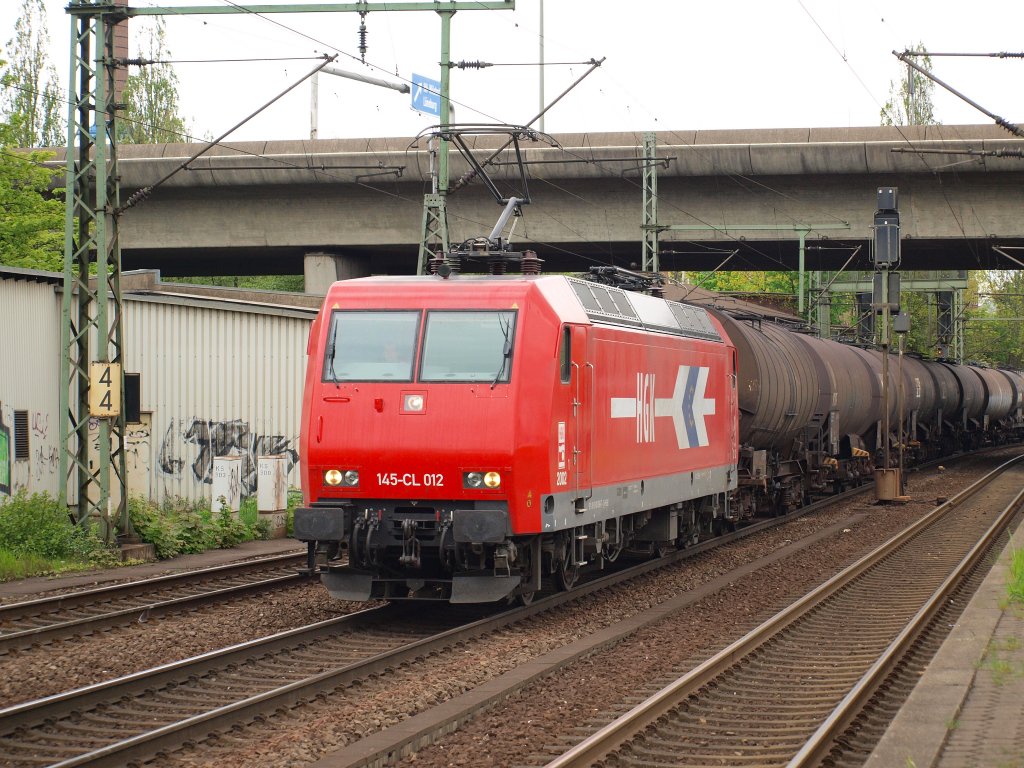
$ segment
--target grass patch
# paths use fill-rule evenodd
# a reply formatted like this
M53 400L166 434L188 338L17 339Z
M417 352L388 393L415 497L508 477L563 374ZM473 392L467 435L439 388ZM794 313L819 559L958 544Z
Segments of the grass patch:
M1012 602L1024 604L1024 549L1016 549L1011 552L1010 573L1010 578L1007 588L1008 599Z
M35 554L17 554L5 549L0 549L0 581L8 581L40 575L52 574L71 567L85 567L85 564L70 564L66 561L60 560L54 560Z
M1024 660L1018 658L1022 642L1017 638L1010 638L1003 641L991 641L988 646L982 662L981 667L990 671L995 685L1000 686L1009 681L1024 677Z

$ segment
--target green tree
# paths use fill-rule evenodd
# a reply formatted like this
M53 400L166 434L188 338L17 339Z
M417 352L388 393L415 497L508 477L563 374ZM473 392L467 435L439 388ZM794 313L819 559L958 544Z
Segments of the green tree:
M797 272L783 271L723 271L719 272L687 272L687 281L707 290L766 300L776 308L795 313L798 305L797 298L799 277Z
M932 98L934 83L928 78L907 66L909 73L898 82L890 81L890 98L880 111L881 125L932 125L941 124L935 119ZM931 61L923 44L919 43L916 47L907 49L923 54L915 57L916 63L926 70L931 71Z
M12 144L21 147L61 146L66 143L65 103L54 66L48 60L47 53L50 43L45 14L44 0L23 0L15 26L15 37L7 43L10 59L9 65L3 69L0 81L3 87L0 93L0 112L13 133L4 139Z
M138 71L128 76L123 95L123 100L127 106L119 123L118 138L120 142L132 144L181 142L187 139L188 128L185 121L180 115L180 105L177 77L172 66L165 63L154 63L139 67ZM156 62L166 61L172 55L166 44L165 26L162 18L155 17L140 35L142 42L140 49L141 58Z
M0 127L0 262L10 266L58 271L63 270L64 222L64 203L49 187L55 174L41 163L51 155L42 151L16 152L11 150L18 144L18 131L8 122L1 122Z
M1006 271L982 272L977 307L966 325L965 357L993 365L1024 369L1024 271Z

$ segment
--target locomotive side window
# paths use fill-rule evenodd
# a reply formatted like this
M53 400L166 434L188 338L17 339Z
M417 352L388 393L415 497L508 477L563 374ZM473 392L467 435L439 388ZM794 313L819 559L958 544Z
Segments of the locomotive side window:
M568 326L564 326L560 348L560 377L561 383L569 383L571 379L571 328Z
M411 381L414 363L420 313L415 311L334 311L325 351L323 381Z
M495 383L509 381L516 314L514 311L429 311L427 315L419 381L485 381Z

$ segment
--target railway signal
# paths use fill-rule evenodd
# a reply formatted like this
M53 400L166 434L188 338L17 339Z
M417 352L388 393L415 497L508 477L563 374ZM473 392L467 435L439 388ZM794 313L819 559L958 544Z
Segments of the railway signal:
M891 466L889 405L892 394L889 385L889 354L892 311L899 311L899 273L895 271L900 265L900 221L898 207L898 191L896 187L878 187L877 192L877 210L874 216L872 258L875 268L872 302L873 310L882 316L879 337L879 344L882 360L882 427L880 431L883 455L883 466L875 469L876 498L881 501L890 501L899 496L902 487L901 468Z

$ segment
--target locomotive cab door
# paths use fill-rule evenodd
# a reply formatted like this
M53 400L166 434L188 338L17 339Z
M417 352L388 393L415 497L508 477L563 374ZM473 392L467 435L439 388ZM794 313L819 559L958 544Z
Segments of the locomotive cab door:
M588 356L588 337L587 328L583 326L567 326L570 342L570 388L572 400L571 419L569 438L571 442L571 486L574 493L576 512L581 513L586 511L586 504L592 494L592 439L595 389L595 369Z

